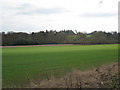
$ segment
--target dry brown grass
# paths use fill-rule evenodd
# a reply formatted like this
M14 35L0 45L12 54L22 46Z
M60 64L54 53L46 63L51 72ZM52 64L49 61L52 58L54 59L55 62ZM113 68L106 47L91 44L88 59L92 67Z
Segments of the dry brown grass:
M95 68L92 70L86 71L82 71L76 70L71 73L69 73L65 76L60 78L57 78L53 76L49 79L35 81L30 79L28 83L22 86L22 87L33 88L112 88L110 87L115 88L119 86L118 83L118 63L115 63L108 65L100 67L101 68Z

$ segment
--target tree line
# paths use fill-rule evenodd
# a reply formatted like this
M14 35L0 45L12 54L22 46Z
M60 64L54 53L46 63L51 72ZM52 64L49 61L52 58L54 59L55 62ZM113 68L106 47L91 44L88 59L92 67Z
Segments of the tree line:
M6 32L8 33L2 32L0 33L2 36L2 44L3 46L20 45L33 45L50 44L106 44L119 43L118 41L118 37L120 33L114 32L107 32L99 31L95 31L91 33L87 33L79 32L75 31L77 32L75 33L71 30L54 31L49 31L45 30L47 31L34 32L30 33L18 32Z

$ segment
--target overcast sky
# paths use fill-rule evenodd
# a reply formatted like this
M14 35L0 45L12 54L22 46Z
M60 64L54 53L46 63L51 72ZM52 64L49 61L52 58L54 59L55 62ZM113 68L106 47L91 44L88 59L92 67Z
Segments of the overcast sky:
M0 6L2 6L2 12L0 12L0 21L0 28L2 28L2 31L8 32L7 31L26 32L33 32L49 30L55 30L59 31L64 29L69 30L67 29L71 30L75 31L75 30L83 32L102 31L110 32L111 31L118 31L118 0L76 0L1 0L0 2Z

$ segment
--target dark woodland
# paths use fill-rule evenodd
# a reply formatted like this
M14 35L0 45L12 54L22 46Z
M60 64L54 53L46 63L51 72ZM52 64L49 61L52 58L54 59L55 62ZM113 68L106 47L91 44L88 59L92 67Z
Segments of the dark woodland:
M74 32L71 30L64 30L57 32L59 31L49 31L45 30L47 31L33 32L29 33L19 32L9 32L5 33L5 32L0 33L1 35L2 33L2 46L6 46L23 45L34 45L51 44L108 44L119 43L118 41L118 37L120 34L120 33L114 32L107 32L99 31L95 31L91 33L76 32Z

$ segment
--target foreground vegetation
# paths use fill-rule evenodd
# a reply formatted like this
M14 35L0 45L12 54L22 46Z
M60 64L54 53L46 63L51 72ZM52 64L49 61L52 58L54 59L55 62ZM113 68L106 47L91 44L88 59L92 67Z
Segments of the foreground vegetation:
M30 79L38 80L41 79L45 79L50 77L54 75L56 77L62 76L69 72L70 72L73 70L82 70L91 69L95 67L98 67L104 64L106 65L107 64L114 62L116 62L118 58L118 45L116 44L112 45L80 45L62 46L50 46L32 47L23 47L7 48L3 48L3 66L3 87L9 87L17 85L21 85L28 81Z
M66 75L60 78L57 78L53 76L51 78L44 80L38 80L37 82L31 79L30 79L28 83L23 86L23 87L34 88L112 88L116 90L120 90L119 79L118 74L119 76L118 69L118 63L111 63L113 64L105 65L104 65L98 68L95 68L91 70L79 71L81 70L76 70L71 73L69 73ZM20 85L19 87L21 87Z

